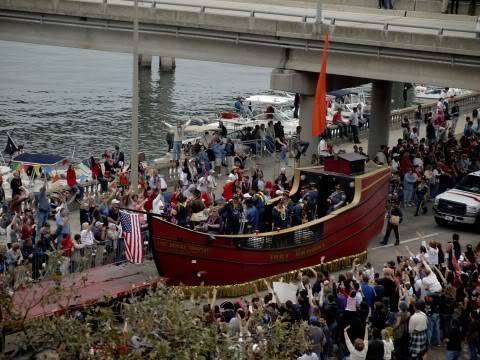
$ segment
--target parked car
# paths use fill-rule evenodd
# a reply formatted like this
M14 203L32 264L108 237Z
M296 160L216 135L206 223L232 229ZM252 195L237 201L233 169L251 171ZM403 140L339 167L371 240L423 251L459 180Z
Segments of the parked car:
M454 188L440 194L435 198L434 209L435 221L440 225L445 225L450 223L469 224L474 225L477 231L480 231L480 170L466 175Z

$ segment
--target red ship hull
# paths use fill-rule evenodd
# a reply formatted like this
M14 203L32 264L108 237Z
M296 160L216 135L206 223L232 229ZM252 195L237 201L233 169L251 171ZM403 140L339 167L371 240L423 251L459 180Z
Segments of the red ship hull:
M298 269L318 265L324 255L326 262L336 259L361 253L367 249L369 241L381 232L384 223L385 207L391 171L386 167L380 167L363 175L349 177L355 183L352 201L348 205L321 218L301 225L278 231L257 234L239 235L218 235L212 236L175 225L154 215L150 217L150 229L155 262L160 275L165 276L171 284L200 285L223 285L243 283L292 271ZM301 170L297 170L293 193L298 189ZM287 242L287 246L272 248L273 243ZM270 245L259 247L258 243ZM245 244L257 244L253 247Z

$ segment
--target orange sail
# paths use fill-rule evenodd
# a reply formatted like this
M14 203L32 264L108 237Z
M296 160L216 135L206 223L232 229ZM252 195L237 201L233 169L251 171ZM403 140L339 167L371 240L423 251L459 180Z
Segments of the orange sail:
M316 89L315 100L312 117L312 136L319 136L325 131L326 125L327 108L326 99L326 87L327 65L328 55L329 39L329 35L327 32L324 37L324 46L321 59L321 67Z

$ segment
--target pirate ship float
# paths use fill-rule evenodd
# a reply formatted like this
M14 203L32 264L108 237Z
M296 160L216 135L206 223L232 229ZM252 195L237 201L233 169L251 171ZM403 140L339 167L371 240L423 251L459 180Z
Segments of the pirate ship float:
M312 221L282 230L240 235L211 235L175 225L162 219L160 215L149 215L149 222L154 260L160 275L166 277L170 284L229 286L248 283L320 264L323 255L327 261L342 261L347 265L356 255L365 254L369 241L381 231L384 221L385 209L390 173L389 168L371 163L365 164L365 158L357 154L344 154L334 158L326 158L324 166L296 169L290 197L299 197L301 188L314 182L319 190L318 203L318 217ZM326 201L336 184L340 184L347 194L347 204L326 215ZM272 207L276 200L274 198L268 206ZM269 211L267 206L265 213Z

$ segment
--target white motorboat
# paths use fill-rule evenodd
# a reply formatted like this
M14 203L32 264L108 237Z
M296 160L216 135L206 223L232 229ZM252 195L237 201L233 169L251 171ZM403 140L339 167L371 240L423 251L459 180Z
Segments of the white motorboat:
M458 88L448 88L435 87L423 85L416 85L415 88L415 94L416 98L423 99L428 99L437 100L440 98L450 98L455 96L468 95L472 91Z
M353 112L353 108L358 108L358 105L361 105L361 118L364 119L369 117L370 107L367 102L365 95L362 90L346 89L340 89L342 90L333 91L327 94L327 102L328 106L327 111L327 122L331 123L335 112L339 109L341 109L343 122L348 125L352 117Z
M288 94L284 96L274 95L254 95L246 98L242 98L242 106L240 112L230 111L221 112L217 114L215 119L203 120L190 120L185 128L186 134L200 134L205 132L219 129L219 122L220 120L229 132L236 131L249 127L254 127L263 123L265 126L270 121L280 121L284 127L285 134L294 134L299 121L293 117L293 108L294 96Z

